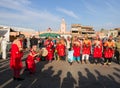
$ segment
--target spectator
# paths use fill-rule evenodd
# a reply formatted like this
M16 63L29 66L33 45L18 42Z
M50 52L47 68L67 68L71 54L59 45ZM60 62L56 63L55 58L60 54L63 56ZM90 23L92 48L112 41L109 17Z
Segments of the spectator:
M1 42L1 49L2 55L2 59L6 59L6 54L7 56L6 51L7 45L7 41L4 35Z
M36 45L37 47L38 43L38 39L34 36L30 39L30 43L31 49L33 45Z

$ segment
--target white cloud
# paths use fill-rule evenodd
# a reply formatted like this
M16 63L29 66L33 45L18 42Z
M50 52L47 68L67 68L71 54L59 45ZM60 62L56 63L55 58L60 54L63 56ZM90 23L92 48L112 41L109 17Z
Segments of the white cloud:
M119 10L116 3L114 3L111 1L108 2L107 0L105 3L107 7L107 11L112 14L111 15L113 15L113 14L119 16L120 15Z
M107 30L115 28L120 27L120 24L115 24L111 22L110 22L103 24L99 25L95 25L94 29L95 27L95 30L100 30L102 28L107 29Z
M65 13L65 14L74 18L78 18L78 16L72 11L61 8L57 8L57 10L63 13Z
M33 25L31 26L42 27L40 28L44 29L49 26L50 28L51 26L55 29L60 29L58 27L54 28L54 25L58 25L58 24L60 21L60 17L57 16L53 14L46 10L39 10L39 11L32 8L30 6L32 3L28 0L1 0L0 3L0 7L4 8L5 9L0 9L0 20L1 18L0 23L3 24L8 24L6 23L11 24L9 23L16 25L31 25L29 26Z
M30 3L30 1L28 0L1 0L0 3L0 7L1 7L14 10L21 11L23 11L26 7L27 9L27 7Z

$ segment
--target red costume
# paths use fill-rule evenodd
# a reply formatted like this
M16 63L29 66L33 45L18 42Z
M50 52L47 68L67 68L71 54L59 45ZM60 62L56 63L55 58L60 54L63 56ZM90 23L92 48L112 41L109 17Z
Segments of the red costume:
M82 44L83 48L82 46L82 54L90 54L91 48L91 44L90 40L84 40Z
M41 60L38 58L34 56L38 53L36 52L31 50L30 53L27 58L26 63L27 68L31 73L35 73L36 69L35 60Z
M54 56L54 45L53 41L49 40L46 40L45 42L45 46L48 51L48 55L46 56L47 60L52 60Z
M104 57L107 58L112 58L114 54L114 49L112 48L116 46L115 45L114 42L110 41L112 42L107 42L109 41L105 42L104 47L105 45L104 53Z
M81 47L80 46L80 42L78 40L77 43L76 41L74 45L73 43L73 49L74 53L73 51L73 56L77 57L80 56L80 51Z
M23 55L23 52L19 50L21 49L19 48L22 48L22 41L18 40L16 40L16 42L15 40L11 46L11 51L10 64L10 68L14 70L14 76L17 78L19 78L20 74L20 70L21 70L23 66L22 65L22 60L21 59Z
M102 56L102 42L98 40L97 39L94 43L94 44L93 57L96 58L101 58Z
M60 43L56 45L57 54L60 56L65 56L65 45Z

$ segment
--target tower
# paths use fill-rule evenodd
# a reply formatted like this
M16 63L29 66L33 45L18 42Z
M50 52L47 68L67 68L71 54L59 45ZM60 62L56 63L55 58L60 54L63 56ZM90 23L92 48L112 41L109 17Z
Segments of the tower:
M66 24L64 18L63 18L61 23L60 32L65 33L66 31Z

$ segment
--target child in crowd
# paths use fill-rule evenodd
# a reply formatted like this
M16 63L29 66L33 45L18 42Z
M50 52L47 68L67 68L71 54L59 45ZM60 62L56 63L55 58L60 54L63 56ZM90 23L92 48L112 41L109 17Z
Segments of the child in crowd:
M34 44L31 49L29 54L28 55L26 60L26 64L27 70L28 70L30 74L34 74L36 70L35 60L40 61L40 58L38 57L36 57L40 54L36 52L37 48L36 44L35 46Z

